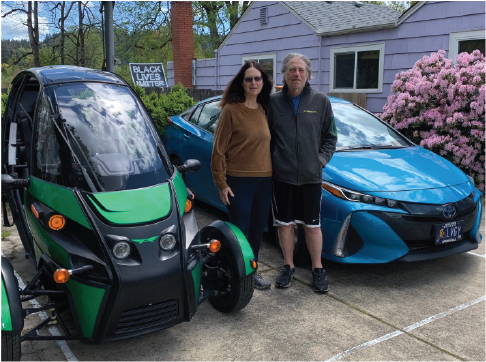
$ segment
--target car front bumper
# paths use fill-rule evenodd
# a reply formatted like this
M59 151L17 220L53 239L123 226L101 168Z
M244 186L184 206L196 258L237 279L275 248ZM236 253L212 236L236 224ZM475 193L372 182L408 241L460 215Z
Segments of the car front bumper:
M322 256L326 259L341 263L357 263L361 264L386 263L393 261L416 261L427 260L466 252L477 248L482 239L479 231L483 216L483 206L480 193L477 189L473 205L450 221L463 221L463 228L462 239L455 242L439 245L435 245L435 226L448 221L443 218L412 214L400 208L393 209L372 205L341 200L323 191L321 215L321 225L323 236L323 249ZM336 246L340 233L345 238L338 253ZM345 221L348 217L349 222L347 226Z

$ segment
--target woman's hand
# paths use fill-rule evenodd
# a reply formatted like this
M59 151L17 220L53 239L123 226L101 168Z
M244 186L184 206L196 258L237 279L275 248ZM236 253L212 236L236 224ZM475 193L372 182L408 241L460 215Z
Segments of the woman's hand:
M225 205L229 205L230 204L228 196L229 193L233 198L234 196L234 195L230 187L228 187L222 190L219 190L219 194L220 198Z

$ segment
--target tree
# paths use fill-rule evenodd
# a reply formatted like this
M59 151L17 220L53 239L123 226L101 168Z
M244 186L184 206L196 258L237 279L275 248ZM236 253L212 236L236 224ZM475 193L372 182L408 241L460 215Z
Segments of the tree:
M66 64L65 53L66 26L65 25L71 11L75 3L71 2L69 6L67 6L65 1L55 3L55 6L51 9L52 17L52 22L56 25L60 32L60 41L59 48L60 60L60 64ZM58 18L58 10L61 12Z
M31 48L31 52L23 54L20 59L17 60L17 63L23 58L31 54L33 55L34 62L34 66L38 67L40 66L39 49L39 19L38 10L39 2L35 1L28 1L27 4L24 2L5 2L2 4L11 9L1 16L5 19L7 16L16 14L21 13L26 15L26 25L28 30L28 34ZM26 10L25 5L27 5L27 9Z
M412 6L419 1L362 1L362 3L368 4L372 4L377 5L386 6L392 9L402 13L409 9Z

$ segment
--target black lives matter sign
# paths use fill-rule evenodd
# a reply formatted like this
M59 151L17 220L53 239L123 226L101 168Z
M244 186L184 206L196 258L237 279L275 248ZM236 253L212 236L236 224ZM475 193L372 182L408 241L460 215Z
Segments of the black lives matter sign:
M133 82L138 85L142 87L167 87L167 82L164 71L163 64L161 63L130 63L129 65Z

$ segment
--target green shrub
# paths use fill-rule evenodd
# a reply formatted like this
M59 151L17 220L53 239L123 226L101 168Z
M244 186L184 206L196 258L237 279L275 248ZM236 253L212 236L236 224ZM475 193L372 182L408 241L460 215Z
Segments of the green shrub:
M1 95L1 113L2 119L3 117L7 103L8 95L9 95L10 87L7 92L7 93L4 94L3 92Z
M179 114L196 103L193 98L188 96L184 88L180 83L172 88L170 93L168 94L161 93L160 95L155 92L147 95L144 89L137 85L134 89L138 96L140 97L148 111L151 115L154 122L161 137L163 137L167 123L167 117Z

